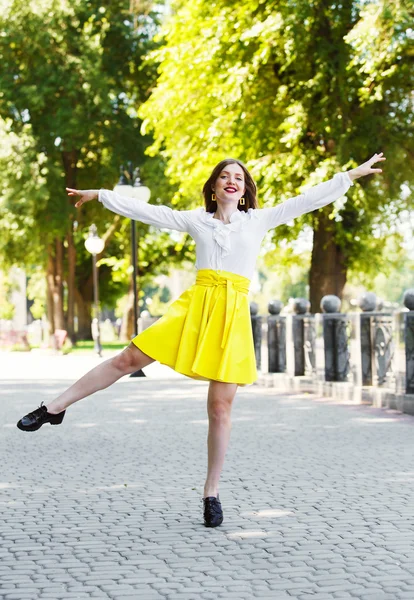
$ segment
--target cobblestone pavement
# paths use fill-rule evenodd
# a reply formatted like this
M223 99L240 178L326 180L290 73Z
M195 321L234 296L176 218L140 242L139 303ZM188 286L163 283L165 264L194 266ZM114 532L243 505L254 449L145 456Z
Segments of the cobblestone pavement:
M115 600L259 598L314 600L357 598L363 600L414 600L414 417L363 406L342 405L307 395L277 395L270 389L251 386L240 389L234 402L231 440L220 485L224 522L219 528L204 528L202 518L202 497L206 466L206 383L162 375L149 379L124 379L113 386L70 407L61 426L44 425L37 433L20 432L15 425L19 418L65 388L68 382L51 378L59 369L51 369L47 379L30 381L25 370L20 381L8 380L4 369L0 383L1 438L0 513L0 597L7 600L70 599L94 598Z

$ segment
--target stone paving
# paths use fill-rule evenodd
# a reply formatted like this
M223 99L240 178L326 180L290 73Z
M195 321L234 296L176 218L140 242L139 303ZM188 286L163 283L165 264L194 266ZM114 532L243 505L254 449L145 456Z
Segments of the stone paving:
M59 360L44 379L31 380L26 367L19 381L7 378L4 361L0 384L1 469L0 482L0 598L7 600L63 600L90 598L118 600L265 599L328 600L353 597L363 600L414 600L414 417L364 406L342 405L308 395L276 395L274 390L251 386L239 390L234 404L231 440L219 489L225 520L219 528L204 528L202 518L202 497L206 466L206 383L166 375L165 370L148 379L126 379L70 407L61 426L44 425L37 433L20 432L14 425L20 417L65 388L71 375L66 367L64 378L53 379Z

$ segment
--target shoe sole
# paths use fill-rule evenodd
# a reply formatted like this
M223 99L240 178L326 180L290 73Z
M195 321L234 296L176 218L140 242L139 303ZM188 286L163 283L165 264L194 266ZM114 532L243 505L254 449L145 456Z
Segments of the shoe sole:
M208 524L204 523L205 527L209 527L212 528L217 527L221 525L223 521L219 522L221 523L213 524Z
M63 419L62 417L62 420L61 420L57 422L47 421L43 423L36 427L31 427L31 428L23 426L20 422L20 420L17 424L17 428L18 426L19 430L32 432L30 431L36 431L41 428L44 424L50 423L52 425L58 425L62 423Z
M204 525L207 527L215 527L220 526L223 522L224 518L222 515L221 518L219 517L220 518L219 522L215 523L216 524L210 523L208 523L205 519L204 521Z
M18 423L17 426L21 431L28 431L26 432L36 431L41 428L44 423L38 426L39 427L35 427L29 428L24 426Z

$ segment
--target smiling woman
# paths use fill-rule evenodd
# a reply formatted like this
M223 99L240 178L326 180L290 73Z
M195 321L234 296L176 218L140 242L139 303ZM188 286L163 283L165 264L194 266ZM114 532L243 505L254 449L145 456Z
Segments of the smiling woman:
M382 171L373 167L374 163L385 160L381 153L350 172L338 172L331 180L318 184L305 192L271 208L258 209L256 195L256 185L244 164L234 159L226 159L215 167L203 188L205 207L184 211L173 210L166 206L156 206L106 190L82 190L68 189L68 194L80 196L77 206L97 198L107 208L121 215L159 227L188 232L196 242L196 259L197 275L195 283L174 302L162 318L134 338L127 349L93 369L47 406L42 405L18 421L18 427L25 431L36 431L45 423L62 424L66 408L82 398L107 387L123 376L140 369L156 360L189 377L209 381L207 409L209 419L207 476L204 487L204 524L212 528L222 523L223 515L218 492L218 485L230 436L231 424L231 408L238 386L254 382L257 377L248 299L249 286L262 241L267 231L294 218L327 205L345 194L356 178Z
M258 208L256 185L245 165L240 161L236 159L225 159L217 165L203 187L203 193L207 212L215 213L215 217L225 222L229 222L231 213L233 212L235 207L239 210L247 212L251 208ZM224 209L225 205L229 207L225 214ZM217 196L219 200L217 203Z

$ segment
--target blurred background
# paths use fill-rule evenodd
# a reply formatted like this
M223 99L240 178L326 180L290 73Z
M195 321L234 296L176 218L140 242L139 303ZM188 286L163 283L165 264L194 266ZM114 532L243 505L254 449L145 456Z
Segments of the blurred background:
M381 175L358 180L344 198L268 233L252 283L251 298L265 314L270 300L282 300L288 313L294 298L308 298L312 314L320 311L320 299L328 293L340 296L343 312L356 310L358 297L368 290L376 293L387 311L401 310L404 291L414 286L413 200L414 158L413 103L414 75L413 22L407 2L306 0L223 2L177 0L173 2L130 1L0 0L0 346L8 350L48 349L74 353L123 348L135 333L137 316L141 330L161 314L194 280L194 242L185 234L158 229L113 214L96 201L76 210L64 187L113 189L119 184L139 197L140 188L149 188L150 202L184 210L202 205L202 186L217 162L230 156L244 161L258 184L260 207L272 206L344 170L349 170L381 151L388 157ZM99 240L94 252L87 248L89 239Z

